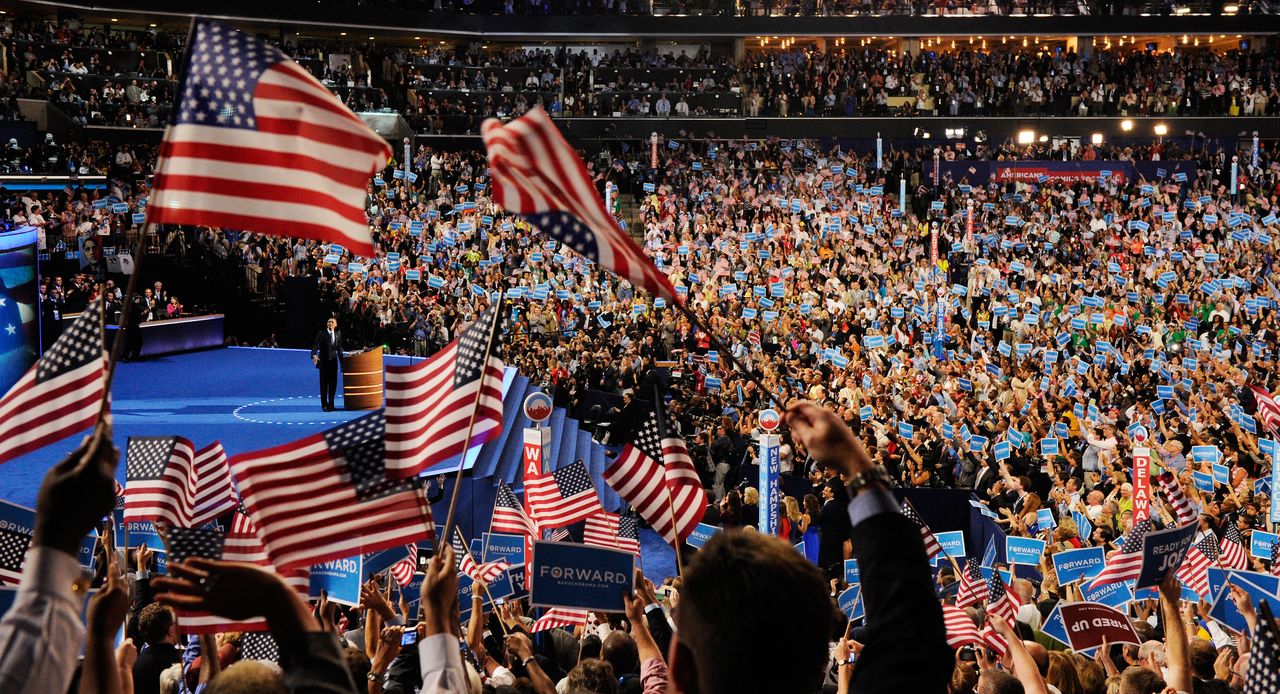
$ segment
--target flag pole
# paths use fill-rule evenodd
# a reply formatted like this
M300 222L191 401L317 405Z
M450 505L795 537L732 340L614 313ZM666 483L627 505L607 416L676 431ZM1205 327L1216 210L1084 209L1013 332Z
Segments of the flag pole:
M442 547L450 531L453 527L453 521L467 454L469 450L473 429L480 406L480 396L478 392L470 417L460 459L454 477L454 483L444 528L439 537L437 548ZM480 382L482 391L486 372L488 361L497 338L496 333L501 317L501 313L505 292L499 294L497 304L494 308L492 322L489 329L480 368Z
M708 335L711 346L716 349L718 353L725 355L731 365L745 377L749 382L754 383L767 398L781 411L785 411L787 405L775 393L764 387L759 380L740 363L730 350L726 349L716 336L694 312L682 301L677 300L672 302L686 318ZM783 379L781 386L784 395L792 399L798 399L798 396L789 384Z
M487 583L479 578L479 565L475 561L465 537L458 528L453 528L457 534L460 544L473 566L477 566L477 577L473 580L473 584L478 583L481 587L489 601L496 611L498 607L488 589ZM509 631L501 615L498 615L498 620L503 632L504 637L509 635Z

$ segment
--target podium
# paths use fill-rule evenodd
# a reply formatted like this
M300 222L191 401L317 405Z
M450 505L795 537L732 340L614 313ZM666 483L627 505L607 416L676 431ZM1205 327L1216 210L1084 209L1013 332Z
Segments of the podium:
M382 407L384 398L383 385L383 350L381 346L375 348L342 356L341 360L344 410L372 410Z

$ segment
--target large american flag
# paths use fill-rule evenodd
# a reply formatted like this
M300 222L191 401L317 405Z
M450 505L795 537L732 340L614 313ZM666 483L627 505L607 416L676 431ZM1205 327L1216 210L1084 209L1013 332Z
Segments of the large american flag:
M620 549L639 556L640 550L638 535L638 524L636 518L628 514L621 515L602 511L587 519L584 527L583 544Z
M1241 534L1233 521L1229 521L1224 530L1220 545L1220 560L1223 567L1227 569L1244 570L1248 569L1249 563L1248 552L1244 546L1244 541Z
M1103 569L1090 585L1094 588L1118 582L1137 579L1140 575L1143 556L1143 542L1145 535L1151 530L1151 519L1142 519L1134 523L1130 531L1125 537L1118 551L1112 553L1107 559Z
M986 612L991 617L1001 618L1012 625L1020 604L1004 583L999 571L993 571L991 575L987 580L987 591Z
M196 487L193 501L194 509L190 526L200 526L234 509L240 504L232 482L226 454L220 442L216 441L195 453L194 468Z
M369 177L388 162L392 148L315 78L274 46L218 22L196 19L182 86L159 152L148 222L224 227L290 237L303 237L341 244L357 256L372 256L374 251L364 204Z
M508 533L538 537L539 533L536 525L525 512L523 505L512 489L504 482L499 482L490 529L490 533Z
M308 565L434 538L434 521L419 479L388 480L384 462L384 418L381 410L322 432L277 447L238 455L230 459L232 474L240 490L245 508L262 532L262 538L274 565L283 568Z
M618 225L606 209L582 161L543 109L536 108L505 125L495 119L488 119L481 128L487 150L495 200L509 211L524 215L535 226L584 257L656 296L675 302L676 293L669 280Z
M961 575L956 600L956 605L961 608L985 602L989 594L987 582L983 579L979 559L969 557L965 571Z
M633 441L624 447L614 462L604 470L604 480L654 528L669 544L676 545L685 540L702 519L707 503L706 495L683 440L669 435L663 439L660 428L658 410L650 408L634 434Z
M90 305L0 400L0 464L91 427L96 420L104 393L105 364L100 303Z
M396 478L410 477L450 457L463 454L470 447L482 444L501 433L503 412L501 385L505 366L495 352L503 301L495 302L453 342L427 360L405 366L387 366L386 371L387 466L389 475ZM474 412L474 422L469 443L466 436Z
M226 535L213 528L169 528L166 535L169 561L179 561L192 556L256 565L277 574L305 600L309 594L309 570L305 567L279 571L271 564L256 528L249 517L242 512L236 511ZM215 633L227 631L251 632L268 630L265 617L246 620L233 620L205 612L178 611L178 621L184 630L193 633Z
M1185 525L1197 519L1198 515L1196 509L1182 491L1179 481L1172 473L1166 470L1158 478L1158 482L1174 512L1178 525Z
M535 633L552 628L563 627L572 627L586 624L588 615L587 611L556 607L548 609L543 615L531 625L529 631Z
M918 513L909 500L903 499L902 514L918 527L923 541L927 556L931 560L944 551L929 527Z
M193 522L197 484L194 464L195 448L189 440L176 436L129 437L126 449L126 474L124 522L150 521L163 522L172 526L191 527Z
M583 462L579 461L549 473L525 480L525 492L532 517L540 530L563 527L586 519L604 509L591 480L589 472Z

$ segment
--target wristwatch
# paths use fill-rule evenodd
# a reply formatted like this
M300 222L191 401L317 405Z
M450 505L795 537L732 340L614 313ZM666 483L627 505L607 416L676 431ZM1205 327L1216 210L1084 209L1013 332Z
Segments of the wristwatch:
M886 489L892 488L893 484L888 472L883 466L876 465L854 475L847 484L847 489L851 499L865 488L872 486L879 485Z
M531 656L530 657L521 661L521 666L527 669L529 663L535 661L535 657Z

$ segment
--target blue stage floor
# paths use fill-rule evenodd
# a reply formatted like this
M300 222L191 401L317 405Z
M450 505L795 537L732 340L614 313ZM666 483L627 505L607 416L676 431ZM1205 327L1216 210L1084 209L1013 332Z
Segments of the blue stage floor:
M229 455L281 444L359 416L364 412L324 412L320 409L316 371L306 350L242 348L226 348L120 364L113 388L113 412L117 445L123 453L127 436L182 435L199 447L220 439ZM46 470L61 459L81 441L79 435L54 444L0 466L0 498L31 507ZM647 575L657 578L675 574L674 552L651 531L642 531L643 561ZM123 456L116 476L123 484L125 471Z

